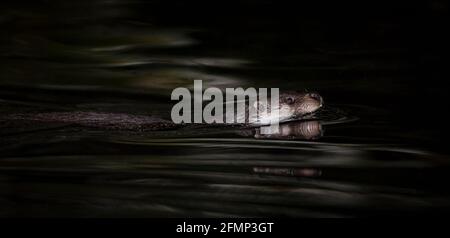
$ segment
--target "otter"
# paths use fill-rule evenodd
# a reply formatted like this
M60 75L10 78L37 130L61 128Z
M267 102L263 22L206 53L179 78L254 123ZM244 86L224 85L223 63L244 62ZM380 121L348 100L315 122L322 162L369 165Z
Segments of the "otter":
M78 111L62 112L55 111L51 112L25 113L1 115L0 120L2 127L19 126L25 123L31 123L35 122L46 123L60 123L69 124L105 130L142 131L168 130L177 128L183 125L176 124L171 121L152 116L136 115L124 113L106 112ZM323 99L318 93L296 92L286 92L280 94L279 103L280 107L279 114L281 122L292 119L301 118L317 111L323 104ZM248 107L246 107L246 115L248 115Z

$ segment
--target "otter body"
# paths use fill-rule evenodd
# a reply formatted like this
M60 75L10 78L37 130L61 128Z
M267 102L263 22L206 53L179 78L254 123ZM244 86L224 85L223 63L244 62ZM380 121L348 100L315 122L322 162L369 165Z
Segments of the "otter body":
M16 124L26 121L46 123L61 123L108 130L118 130L141 131L148 131L170 129L177 127L173 122L152 116L136 115L121 113L86 112L80 111L76 111L74 112L54 112L38 113L16 114L9 115L3 118L3 120L12 121Z

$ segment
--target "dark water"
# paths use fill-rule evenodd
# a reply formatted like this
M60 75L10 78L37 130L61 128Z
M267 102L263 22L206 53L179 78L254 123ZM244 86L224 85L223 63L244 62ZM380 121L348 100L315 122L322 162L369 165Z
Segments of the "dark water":
M0 111L1 115L58 111L80 111L126 113L170 119L170 92L177 87L193 87L193 79L202 79L206 87L278 87L282 89L316 90L324 97L326 108L311 120L321 124L321 136L314 138L255 138L251 132L240 127L197 125L150 132L99 129L64 123L24 122L2 122L0 133L0 216L65 217L265 217L343 217L389 215L416 215L449 213L450 193L447 182L450 176L447 136L448 128L448 96L445 84L448 74L444 66L448 5L445 1L429 1L408 5L375 3L366 5L276 4L269 1L246 1L239 3L221 3L169 1L118 1L48 1L2 3L0 18Z

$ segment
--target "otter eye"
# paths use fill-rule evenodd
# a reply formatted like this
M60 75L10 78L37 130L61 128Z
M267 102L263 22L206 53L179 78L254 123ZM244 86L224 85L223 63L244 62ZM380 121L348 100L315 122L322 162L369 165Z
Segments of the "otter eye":
M287 104L293 104L294 103L294 99L292 97L288 97L286 100Z

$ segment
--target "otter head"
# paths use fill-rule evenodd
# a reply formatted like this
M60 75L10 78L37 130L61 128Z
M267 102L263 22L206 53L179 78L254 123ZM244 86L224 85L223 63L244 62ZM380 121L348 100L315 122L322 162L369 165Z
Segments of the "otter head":
M279 98L280 108L280 113L290 113L293 117L300 116L314 112L321 108L323 104L323 100L321 96L317 93L309 92L286 92L280 94L280 100Z
M279 121L285 121L294 118L303 116L314 112L321 108L323 104L323 100L321 96L317 93L305 92L284 92L279 95L279 113L278 115ZM258 112L258 118L260 123L270 123L274 116L270 114L271 109L267 107L265 103L259 102L258 101L254 103L254 106Z

